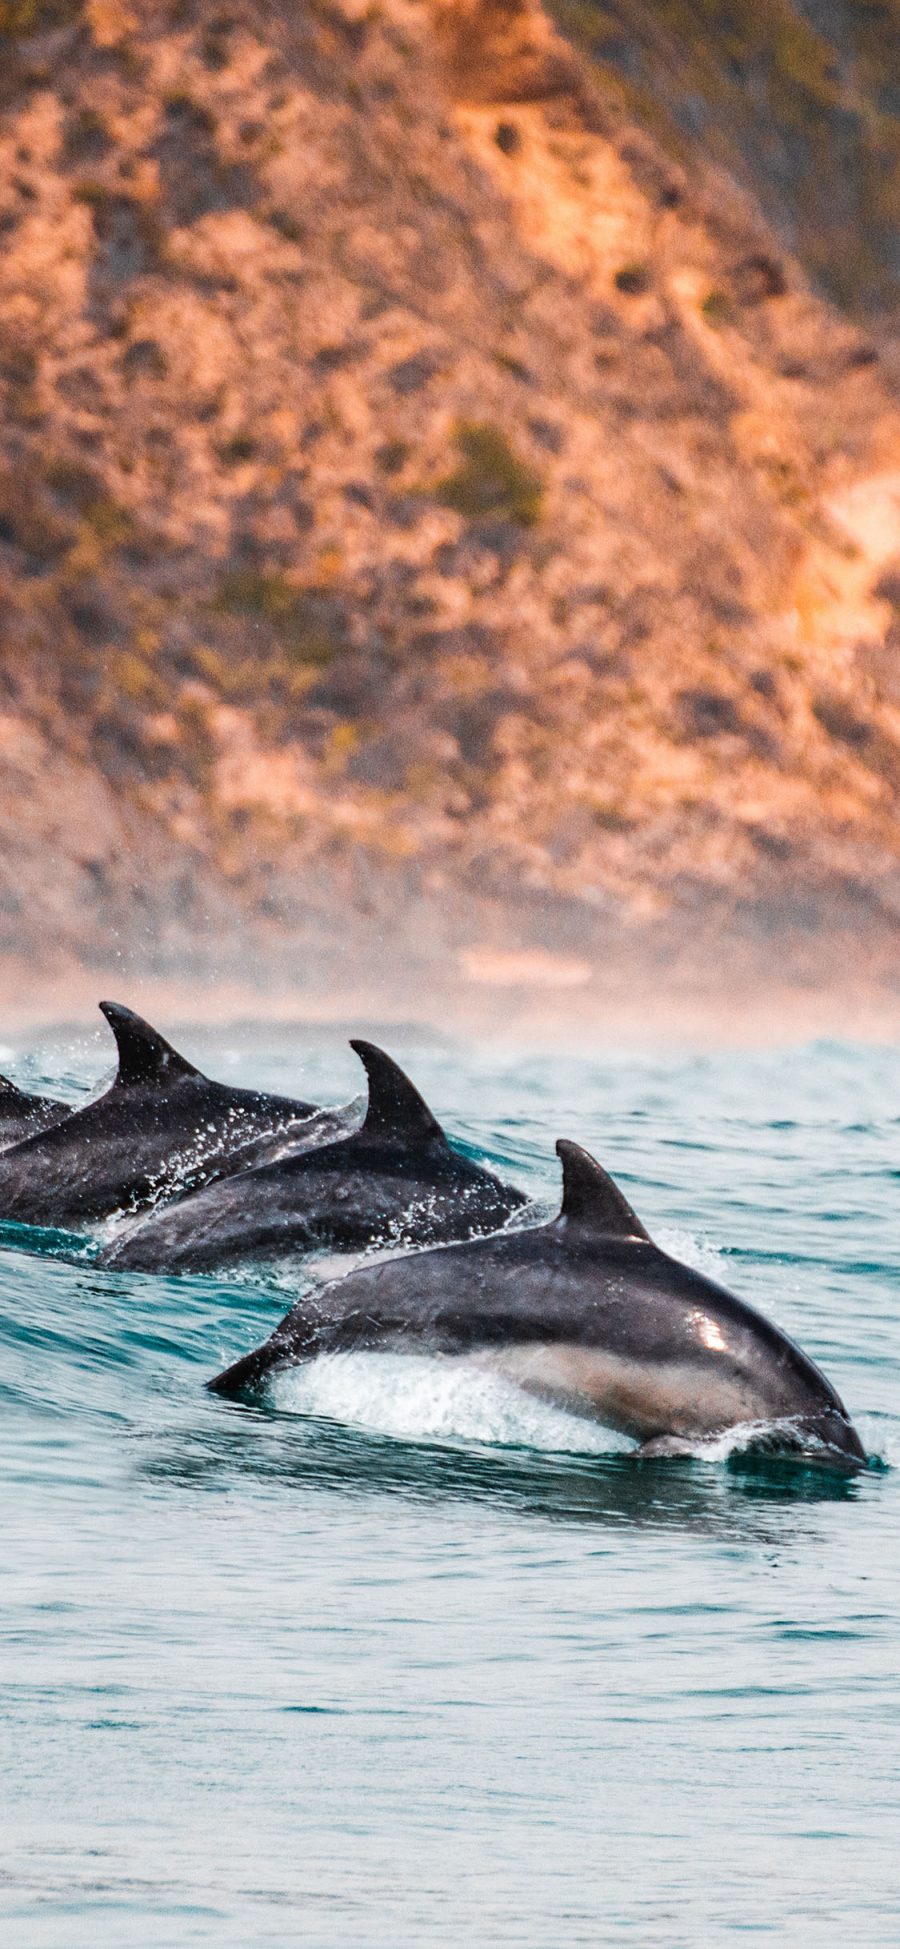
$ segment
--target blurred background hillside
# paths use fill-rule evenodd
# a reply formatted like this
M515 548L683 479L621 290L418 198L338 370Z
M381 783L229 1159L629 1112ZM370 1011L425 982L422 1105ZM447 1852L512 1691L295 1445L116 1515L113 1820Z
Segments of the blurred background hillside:
M828 1019L823 996L894 1019L900 978L900 0L316 0L133 0L0 0L0 987L8 1013L112 969L297 993L322 1011L356 998L434 1019L462 999L486 1020L643 1007L648 994L745 1009L764 993Z

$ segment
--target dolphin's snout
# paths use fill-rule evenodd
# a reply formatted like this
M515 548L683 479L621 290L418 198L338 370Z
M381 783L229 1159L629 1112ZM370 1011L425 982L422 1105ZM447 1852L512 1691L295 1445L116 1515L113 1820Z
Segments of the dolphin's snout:
M824 1411L813 1425L810 1432L835 1456L839 1455L855 1467L864 1467L869 1459L858 1433L847 1414L836 1409Z

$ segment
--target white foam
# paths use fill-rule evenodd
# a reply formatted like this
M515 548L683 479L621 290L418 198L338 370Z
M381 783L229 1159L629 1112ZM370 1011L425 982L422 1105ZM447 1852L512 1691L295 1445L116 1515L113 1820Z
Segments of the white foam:
M661 1227L654 1240L666 1253L714 1279L721 1280L723 1276L724 1256L720 1250L708 1240L682 1229Z
M410 1441L461 1441L488 1445L526 1447L551 1453L608 1454L631 1449L633 1444L610 1430L525 1394L515 1385L464 1360L417 1355L357 1352L321 1356L306 1365L274 1375L269 1385L277 1407L296 1414L322 1417Z
M900 1432L896 1424L896 1419L893 1415L888 1426L884 1416L863 1414L855 1417L858 1432L871 1462L886 1469L893 1469L900 1465Z
M485 1446L525 1448L550 1454L601 1456L634 1452L636 1443L616 1431L527 1394L514 1383L464 1358L362 1351L320 1356L310 1363L271 1375L269 1395L280 1411L324 1419L407 1441L469 1443ZM680 1443L671 1451L693 1461L719 1465L776 1433L779 1424L754 1421L734 1426L718 1435ZM887 1452L891 1444L883 1441L872 1448L882 1462L891 1465L897 1458Z

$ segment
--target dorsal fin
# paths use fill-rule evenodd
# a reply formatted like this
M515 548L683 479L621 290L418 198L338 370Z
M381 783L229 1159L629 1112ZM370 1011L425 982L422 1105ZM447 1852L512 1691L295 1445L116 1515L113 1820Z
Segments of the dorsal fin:
M360 1039L351 1039L350 1045L359 1056L365 1068L368 1081L368 1107L359 1135L365 1138L395 1138L411 1144L446 1139L440 1125L409 1078L389 1056L375 1045Z
M113 1088L125 1088L140 1085L162 1087L177 1078L200 1076L200 1072L184 1058L150 1025L138 1015L123 1005L101 1000L99 1006L114 1034L118 1048L119 1064Z
M622 1193L612 1179L588 1152L573 1142L560 1139L555 1146L563 1168L563 1196L560 1218L578 1221L598 1233L608 1236L636 1239L651 1242L649 1235Z
M0 1073L0 1099L8 1102L27 1102L31 1100L13 1081Z

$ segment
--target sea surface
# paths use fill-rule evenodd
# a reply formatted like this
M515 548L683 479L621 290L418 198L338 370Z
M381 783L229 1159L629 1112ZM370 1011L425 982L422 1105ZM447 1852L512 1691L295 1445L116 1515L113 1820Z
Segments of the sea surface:
M584 1949L840 1943L895 1949L900 1937L900 1049L835 1043L692 1056L618 1049L582 1058L478 1049L381 1030L456 1139L514 1176L550 1214L558 1199L557 1135L586 1143L616 1175L655 1238L772 1315L822 1364L854 1415L873 1462L856 1478L721 1446L711 1457L636 1463L621 1438L438 1360L369 1354L331 1358L280 1381L266 1409L241 1408L206 1394L203 1380L266 1335L304 1281L338 1270L337 1258L266 1275L172 1279L99 1271L87 1243L8 1226L0 1234L0 1470L2 1474L0 1934L8 1949L301 1945L310 1949ZM176 1038L213 1075L335 1101L360 1091L361 1073L341 1034L248 1024ZM0 1054L17 1079L78 1096L109 1070L108 1040L59 1031Z

